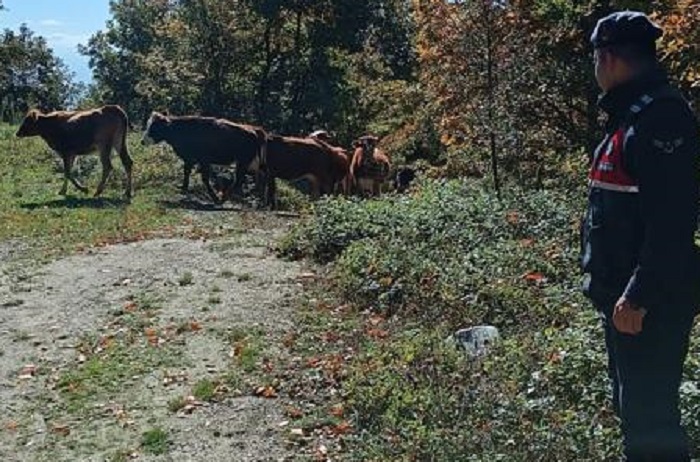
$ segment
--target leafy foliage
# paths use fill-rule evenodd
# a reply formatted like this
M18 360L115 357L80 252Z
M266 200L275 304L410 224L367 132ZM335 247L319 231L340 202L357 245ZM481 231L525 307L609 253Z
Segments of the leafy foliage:
M562 325L570 313L566 309L555 317L552 306L558 306L562 298L577 293L577 282L571 280L568 268L574 267L577 256L577 213L561 193L545 192L526 194L515 191L509 201L500 203L478 183L446 182L429 182L411 197L396 197L380 201L361 202L339 199L322 202L316 208L316 218L294 232L282 245L282 251L289 255L310 255L322 262L339 257L336 272L340 292L350 300L384 311L416 314L432 322L431 315L443 320L493 322L516 329L545 318L551 323ZM440 307L440 311L426 310L426 305Z
M354 431L345 438L354 460L538 460L544 452L553 460L614 460L620 452L620 434L610 403L603 338L597 317L579 292L577 220L585 197L579 192L506 190L502 202L495 199L483 182L437 181L424 183L410 195L363 202L336 199L317 204L315 216L293 231L280 248L287 255L313 257L320 261L333 261L331 286L337 299L350 302L355 315L347 314L347 330L337 321L339 333L329 334L330 316L345 309L325 300L309 319L317 319L321 329L315 341L314 357L332 356L336 344L357 352L345 369L334 373L332 386L340 388ZM496 325L503 338L486 356L471 358L447 339L456 329L483 324ZM693 417L698 405L696 353L700 342L693 337L682 395L683 416L695 446L699 447L697 419ZM322 348L324 338L334 340Z
M548 179L555 178L571 157L578 155L581 148L592 150L600 135L600 126L596 104L598 92L593 76L589 37L597 20L613 10L631 8L651 13L667 29L661 44L661 60L681 82L683 89L697 102L697 51L690 45L696 37L698 15L696 2L589 1L583 2L544 0L454 2L427 0L415 2L417 33L417 48L421 65L421 80L430 101L434 103L441 140L448 146L452 161L462 166L456 169L458 175L502 167L510 178L522 185L528 184L539 187Z
M0 122L15 122L30 108L37 107L44 110L53 110L63 108L72 102L80 89L72 81L72 75L62 61L55 56L43 37L36 36L25 24L17 32L5 28L0 37L0 62L4 63L0 71Z
M362 5L346 0L328 1L273 1L259 2L220 0L192 0L179 2L146 2L116 1L111 4L113 17L106 31L96 33L82 50L91 60L97 82L96 97L124 105L134 120L143 121L151 109L167 108L175 112L198 112L257 122L277 131L292 133L305 132L321 127L335 130L343 141L367 127L361 105L354 104L364 89L348 79L357 57L376 49L381 63L394 78L409 78L415 61L410 39L411 25L405 2L394 0L366 0Z

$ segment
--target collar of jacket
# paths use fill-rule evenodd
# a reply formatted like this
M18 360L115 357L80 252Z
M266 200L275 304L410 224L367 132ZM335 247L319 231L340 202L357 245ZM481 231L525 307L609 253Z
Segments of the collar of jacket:
M642 74L626 82L621 84L601 95L598 104L600 108L613 118L623 116L629 109L643 94L668 83L668 77L665 71L657 68Z

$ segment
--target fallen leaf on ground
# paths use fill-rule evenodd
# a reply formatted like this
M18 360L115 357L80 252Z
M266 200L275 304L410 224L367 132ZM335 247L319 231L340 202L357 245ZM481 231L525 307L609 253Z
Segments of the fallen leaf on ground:
M287 407L286 409L286 413L289 417L293 419L297 419L301 418L304 414L302 410L298 408L292 407Z
M545 282L546 278L542 273L538 272L529 272L531 273L527 273L524 277L527 281L529 281L537 283Z
M260 396L266 398L275 398L277 397L277 393L275 389L271 386L260 386L262 387L258 387L255 391L255 396Z
M350 433L352 432L352 427L351 425L348 421L344 421L339 424L333 427L331 427L331 432L336 435L340 435Z
M366 334L370 337L377 339L383 339L389 336L389 332L385 330L381 329L377 329L371 328L366 330Z
M60 435L64 436L68 436L70 433L70 429L67 425L59 424L53 424L51 428L51 432Z
M337 417L342 417L344 414L344 407L342 403L341 404L337 404L332 407L330 411L330 414Z
M36 374L37 369L37 365L29 364L24 366L20 372L19 377L19 379L24 380L33 378Z

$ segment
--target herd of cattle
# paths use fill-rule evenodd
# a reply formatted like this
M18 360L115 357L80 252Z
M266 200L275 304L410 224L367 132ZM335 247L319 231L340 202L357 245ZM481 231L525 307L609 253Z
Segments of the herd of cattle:
M154 112L148 120L142 142L147 145L163 142L169 144L184 163L182 190L187 193L193 167L198 166L205 187L212 200L218 203L235 195L241 196L246 175L253 175L258 193L266 206L276 207L276 178L292 181L308 180L312 198L334 193L347 194L353 193L378 195L390 177L391 160L378 146L378 138L370 135L363 136L354 142L351 151L332 145L326 131L317 131L306 137L279 136L268 133L263 128L210 117L192 116L173 116ZM113 168L110 160L112 148L117 152L125 169L127 178L125 196L131 199L133 162L128 152L126 138L128 127L127 115L119 106L109 105L97 109L82 111L62 111L47 113L33 110L28 113L17 132L18 137L40 136L63 159L64 181L60 194L66 195L68 180L83 193L88 190L72 176L71 170L76 157L97 150L102 164L102 177L94 196L101 194ZM212 166L224 166L235 165L235 181L224 190L216 191L212 186ZM401 191L415 176L409 168L396 172L394 184Z

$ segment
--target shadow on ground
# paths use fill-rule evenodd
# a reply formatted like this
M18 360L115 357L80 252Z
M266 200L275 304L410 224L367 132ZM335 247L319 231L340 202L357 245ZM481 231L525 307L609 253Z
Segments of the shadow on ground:
M109 198L99 197L101 198L87 197L82 198L74 197L67 197L59 199L42 202L36 202L21 204L20 208L27 210L32 210L48 208L50 209L65 208L120 208L128 206L131 203L127 200L122 198Z
M179 209L201 211L221 212L228 211L240 211L244 208L242 204L238 203L226 202L222 204L216 204L211 201L194 196L187 195L179 198L167 199L159 201L158 204L166 209Z

